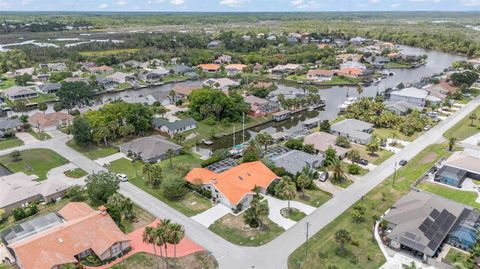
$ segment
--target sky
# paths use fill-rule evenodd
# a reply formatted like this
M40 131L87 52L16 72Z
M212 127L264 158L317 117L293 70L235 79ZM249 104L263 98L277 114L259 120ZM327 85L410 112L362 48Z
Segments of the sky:
M126 11L177 12L252 12L317 11L480 11L480 0L0 0L0 11Z

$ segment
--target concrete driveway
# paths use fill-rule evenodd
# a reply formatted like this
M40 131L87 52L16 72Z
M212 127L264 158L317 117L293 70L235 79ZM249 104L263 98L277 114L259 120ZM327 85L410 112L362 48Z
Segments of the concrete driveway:
M288 201L279 199L271 196L263 196L267 199L269 207L269 218L278 225L287 230L296 224L298 222L286 218L281 215L280 210L288 207ZM295 208L303 212L308 215L317 209L317 208L295 201L290 201L290 207Z
M206 211L192 217L191 218L207 228L217 220L228 214L232 212L231 209L226 206L222 204L218 204L213 207L207 210Z
M127 156L123 153L121 152L119 152L112 155L107 156L103 158L96 159L95 162L102 166L104 166L106 163L107 165L116 160L123 158L127 158Z
M23 141L24 144L27 145L35 143L39 141L35 137L30 134L26 132L17 132L16 135L17 138Z

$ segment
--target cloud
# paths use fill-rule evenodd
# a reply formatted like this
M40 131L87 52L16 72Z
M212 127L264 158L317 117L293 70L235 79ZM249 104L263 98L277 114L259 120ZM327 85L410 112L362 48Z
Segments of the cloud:
M101 4L97 7L100 9L104 9L108 7L108 4L104 3L102 4Z
M377 4L381 1L379 0L369 0L368 2L372 4Z
M117 5L126 5L127 3L127 1L125 0L118 0L117 3Z
M311 9L318 8L322 6L319 1L313 0L292 0L291 3L295 8L302 9Z
M181 5L185 4L185 0L170 0L170 3L173 5Z
M433 2L437 3L441 1L439 0L408 0L409 2L420 3L426 3Z
M461 6L468 7L475 7L480 6L480 0L461 0L460 3Z
M392 8L396 8L400 7L400 4L398 3L394 3L389 6Z
M221 0L220 3L220 5L225 5L231 7L240 7L249 2L251 1L249 0Z

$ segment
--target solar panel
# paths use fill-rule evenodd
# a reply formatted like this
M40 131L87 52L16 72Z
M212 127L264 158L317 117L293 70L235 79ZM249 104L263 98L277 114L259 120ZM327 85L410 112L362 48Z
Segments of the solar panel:
M433 237L436 232L433 228L429 228L425 233L425 236L430 240L432 240Z
M426 218L420 226L419 229L424 233L428 230L433 222L430 218Z
M436 219L440 213L438 210L434 209L433 210L430 214L430 218L431 217L434 219Z
M407 238L414 240L416 239L416 235L413 234L409 232L406 232L405 235Z

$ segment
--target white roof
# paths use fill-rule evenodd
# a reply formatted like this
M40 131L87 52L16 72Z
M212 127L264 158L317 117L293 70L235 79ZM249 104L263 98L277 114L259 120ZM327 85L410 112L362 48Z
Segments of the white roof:
M428 92L427 91L412 87L408 87L410 88L405 88L398 91L394 91L389 94L391 95L407 97L411 97L424 99L427 98L428 94Z

